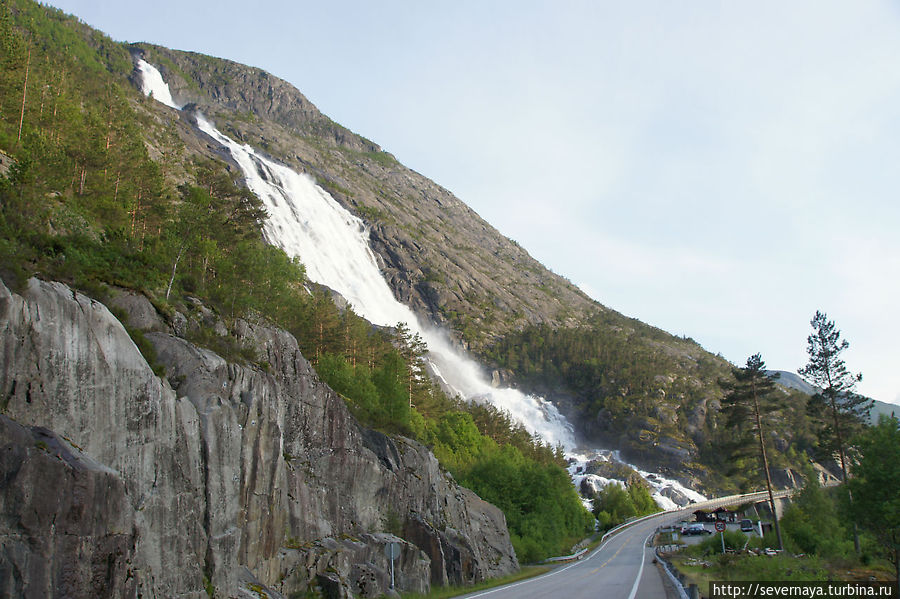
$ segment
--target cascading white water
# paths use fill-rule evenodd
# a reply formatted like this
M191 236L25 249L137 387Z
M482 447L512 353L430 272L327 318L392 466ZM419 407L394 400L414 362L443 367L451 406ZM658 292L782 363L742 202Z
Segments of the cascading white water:
M288 255L301 257L311 280L337 290L353 307L354 311L375 324L391 326L404 321L412 332L418 332L429 348L429 356L448 385L467 399L489 402L509 412L531 432L536 433L552 445L560 444L567 450L575 449L575 441L571 426L552 404L540 398L524 394L514 389L492 388L476 363L453 348L439 331L423 326L411 309L395 299L380 270L368 242L368 230L361 220L347 211L309 177L261 156L251 146L239 144L220 132L202 116L197 115L199 128L227 148L242 170L248 186L264 203L269 214L264 230L267 241L282 248Z
M624 481L616 479L610 479L594 474L586 474L587 465L594 460L601 461L613 461L628 465L642 477L650 487L651 495L659 507L665 510L679 509L679 505L670 496L680 497L682 502L692 501L696 502L705 501L706 497L694 490L686 487L676 480L669 479L658 474L645 471L623 461L617 451L613 451L598 449L580 449L575 452L570 452L566 455L570 461L568 470L577 489L581 488L582 480L589 479L593 486L601 488L610 483L624 485ZM585 504L590 510L590 501L586 500Z
M446 384L469 400L486 401L508 412L528 430L553 446L562 445L565 450L574 450L575 440L572 427L550 402L507 388L492 388L478 364L452 347L441 331L424 326L408 307L395 299L380 270L368 242L368 231L363 221L347 211L309 177L259 155L252 147L238 143L223 134L199 113L196 119L201 130L227 148L243 172L247 185L263 202L269 214L264 230L267 241L282 248L287 254L301 259L311 280L329 287L340 293L353 307L354 311L374 324L391 326L404 321L412 332L419 333L429 348L429 358ZM144 60L138 60L145 93L169 106L178 108L158 70Z
M176 104L172 98L169 86L164 80L160 72L152 65L141 59L137 63L137 67L141 74L142 88L143 93L164 104L179 111L182 107Z
M267 241L282 248L288 255L297 256L303 261L309 279L338 291L351 305L356 312L374 324L392 326L402 321L426 342L435 369L448 385L469 400L488 402L508 412L528 430L553 446L560 445L572 456L576 445L572 426L553 405L542 398L524 394L515 389L491 387L478 363L451 346L444 332L423 325L409 307L396 300L382 275L368 241L368 231L363 221L347 211L309 177L258 154L252 147L238 143L221 133L201 115L197 114L198 127L205 133L227 148L243 172L248 186L264 203L269 214L264 230ZM139 60L144 93L174 108L178 108L158 70L145 61Z

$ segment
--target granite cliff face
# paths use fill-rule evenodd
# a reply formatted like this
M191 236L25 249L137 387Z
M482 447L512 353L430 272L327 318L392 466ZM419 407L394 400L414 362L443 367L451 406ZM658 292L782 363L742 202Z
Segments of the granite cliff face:
M232 363L179 337L195 317L178 314L164 320L142 296L124 293L114 301L152 344L167 376L157 377L119 320L103 305L60 284L31 279L19 295L0 283L0 430L0 596L49 597L206 597L207 588L222 596L290 596L316 587L327 596L375 596L386 592L390 578L384 545L399 542L403 550L396 564L399 589L424 591L432 584L470 582L512 571L518 567L502 513L442 473L433 455L418 443L360 428L336 393L320 382L289 333L240 320L230 334L255 351L263 367Z

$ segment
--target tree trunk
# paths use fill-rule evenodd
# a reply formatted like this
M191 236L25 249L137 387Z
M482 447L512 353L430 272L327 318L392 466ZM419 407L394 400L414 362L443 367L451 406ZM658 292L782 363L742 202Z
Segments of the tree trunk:
M177 266L185 250L184 244L180 249L173 263L173 266L169 282L167 286L165 297L167 301L168 301L173 284L176 273Z
M51 121L50 136L51 142L53 138L53 133L56 129L57 119L57 115L59 100L63 90L63 86L65 78L65 71L62 71L58 88L54 100L53 112ZM59 132L57 129L57 138L56 143L59 144Z
M894 548L895 581L895 598L900 599L900 550Z
M31 49L29 45L26 61L25 75L23 87L23 93L19 127L18 130L17 142L21 140L21 137L24 120L24 114L26 105L27 89L30 61Z
M831 403L835 435L838 447L842 474L842 482L846 484L848 477L844 447L843 437L839 425L839 419L836 398L832 392L830 399ZM854 542L854 548L857 556L861 556L861 547L858 529L856 522L852 522ZM848 499L852 504L852 493L848 492ZM829 374L828 380L830 385L831 379Z
M111 145L112 121L112 101L110 100L108 115L107 130L106 143L105 147L108 152Z
M759 404L754 386L753 393L753 397L756 421L762 459L766 477L766 481L769 501L773 516L773 520L780 550L784 552L784 548L772 487L772 483L764 440L764 433L761 418Z
M131 212L132 219L131 220L131 235L133 239L136 234L136 230L137 214L140 208L140 199L138 199L134 207ZM118 184L118 180L117 178L116 189L116 194L117 196Z

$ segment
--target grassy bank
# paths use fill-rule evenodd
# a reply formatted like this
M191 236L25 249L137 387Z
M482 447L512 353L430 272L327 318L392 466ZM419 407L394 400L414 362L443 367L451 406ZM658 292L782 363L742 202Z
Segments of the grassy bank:
M506 576L486 581L470 586L453 586L433 588L431 592L425 595L413 593L407 594L403 594L404 599L444 599L497 587L538 576L547 572L552 568L548 566L528 566L521 568L518 572Z

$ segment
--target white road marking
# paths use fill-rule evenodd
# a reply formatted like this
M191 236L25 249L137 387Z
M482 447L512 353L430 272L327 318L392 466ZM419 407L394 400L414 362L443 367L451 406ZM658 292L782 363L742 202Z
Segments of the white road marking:
M649 540L655 533L653 530L646 538L642 544L641 549L641 561L637 576L634 583L630 593L627 599L634 599L637 591L642 574L644 564L646 549L646 545Z

